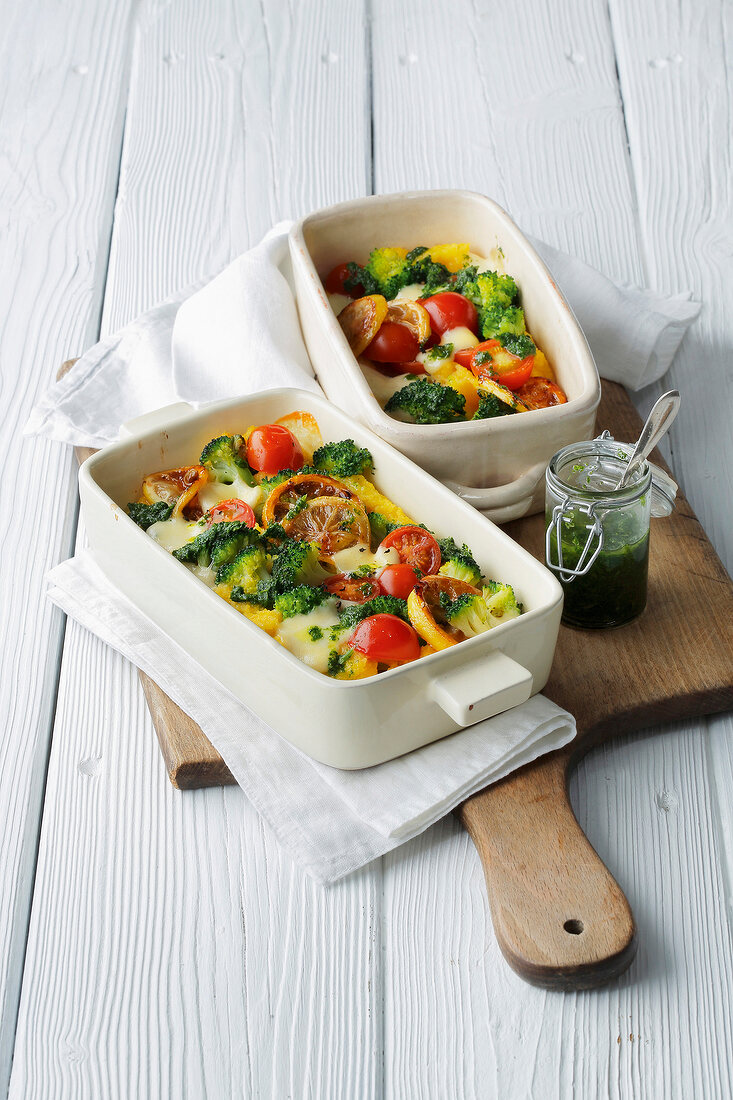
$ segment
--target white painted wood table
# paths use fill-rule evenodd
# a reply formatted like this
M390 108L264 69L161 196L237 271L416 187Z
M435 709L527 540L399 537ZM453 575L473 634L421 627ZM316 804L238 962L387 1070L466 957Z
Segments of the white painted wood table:
M490 193L529 231L588 260L611 276L670 292L691 288L705 304L667 379L684 393L684 408L670 440L672 466L727 566L733 564L731 386L733 234L730 217L731 5L724 0L524 0L319 0L201 3L197 0L38 0L34 5L4 2L0 29L0 269L2 273L2 636L0 776L0 1092L19 1100L115 1097L515 1098L520 1097L729 1097L733 1092L731 881L733 870L733 745L730 716L672 726L661 735L621 740L587 758L575 778L572 797L583 827L626 891L638 919L640 948L630 972L605 990L570 996L529 988L505 967L493 938L479 858L453 818L329 891L318 888L292 867L236 788L179 794L167 782L136 674L124 661L55 612L43 597L42 575L74 548L77 512L74 458L64 447L19 437L30 407L65 359L255 242L274 220L370 191L457 185Z

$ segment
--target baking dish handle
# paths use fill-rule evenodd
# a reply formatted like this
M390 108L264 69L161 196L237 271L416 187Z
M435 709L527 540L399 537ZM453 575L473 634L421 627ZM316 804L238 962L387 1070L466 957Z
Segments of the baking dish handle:
M482 512L490 512L494 522L505 522L523 517L530 507L539 483L544 476L547 463L543 461L535 465L513 482L499 486L484 488L470 487L448 479L443 483L461 498Z
M532 673L499 650L495 650L485 658L460 666L430 680L429 695L459 726L467 726L525 702L530 697L533 681Z
M122 438L165 427L182 418L192 411L192 406L185 402L177 402L141 415L123 424L120 429L120 434Z

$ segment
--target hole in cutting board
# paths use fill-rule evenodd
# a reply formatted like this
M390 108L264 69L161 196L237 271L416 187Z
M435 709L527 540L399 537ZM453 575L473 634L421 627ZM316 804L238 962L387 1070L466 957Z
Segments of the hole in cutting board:
M580 935L584 930L584 926L582 921L577 919L570 919L565 921L563 927L566 932L573 935Z

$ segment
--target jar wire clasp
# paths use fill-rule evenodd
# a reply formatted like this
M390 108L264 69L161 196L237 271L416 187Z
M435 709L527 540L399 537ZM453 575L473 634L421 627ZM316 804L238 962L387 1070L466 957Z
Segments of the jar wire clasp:
M603 549L604 541L604 530L599 517L595 514L596 502L585 504L573 501L573 511L584 512L592 522L587 525L588 537L582 551L574 568L564 565L561 531L562 522L568 511L571 501L568 495L553 509L552 518L546 530L545 556L548 567L559 575L562 580L569 583L577 577L588 573ZM552 535L554 531L555 537L555 545L557 552L557 560L553 561Z

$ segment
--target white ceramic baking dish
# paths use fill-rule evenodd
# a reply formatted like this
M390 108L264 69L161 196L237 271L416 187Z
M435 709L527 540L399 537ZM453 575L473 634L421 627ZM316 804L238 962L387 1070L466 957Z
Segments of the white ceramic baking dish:
M541 259L505 211L487 197L467 191L446 190L375 196L343 203L315 212L296 224L290 232L290 246L299 314L307 348L321 386L331 400L499 523L542 510L545 466L556 451L571 442L592 437L600 391L599 378L588 345L571 310ZM395 420L381 409L353 356L331 307L319 277L338 263L354 258L364 263L372 248L389 245L409 248L453 241L468 241L473 251L493 260L494 267L512 274L520 287L527 326L555 368L558 382L569 396L567 404L516 416L450 425L412 425Z
M281 389L212 405L196 411L182 404L152 414L128 426L129 438L106 447L83 463L79 477L84 516L93 555L110 580L204 668L282 736L315 759L337 768L354 769L374 765L426 744L523 701L543 687L549 674L561 616L562 592L553 575L488 520L384 442L318 396L298 390ZM374 454L377 486L410 514L437 532L468 543L485 573L512 584L526 609L522 616L454 647L364 681L337 681L311 669L201 583L192 573L132 522L126 514L127 502L137 499L142 479L148 472L190 464L211 437L244 430L250 424L268 422L299 408L315 414L325 439L354 438Z

